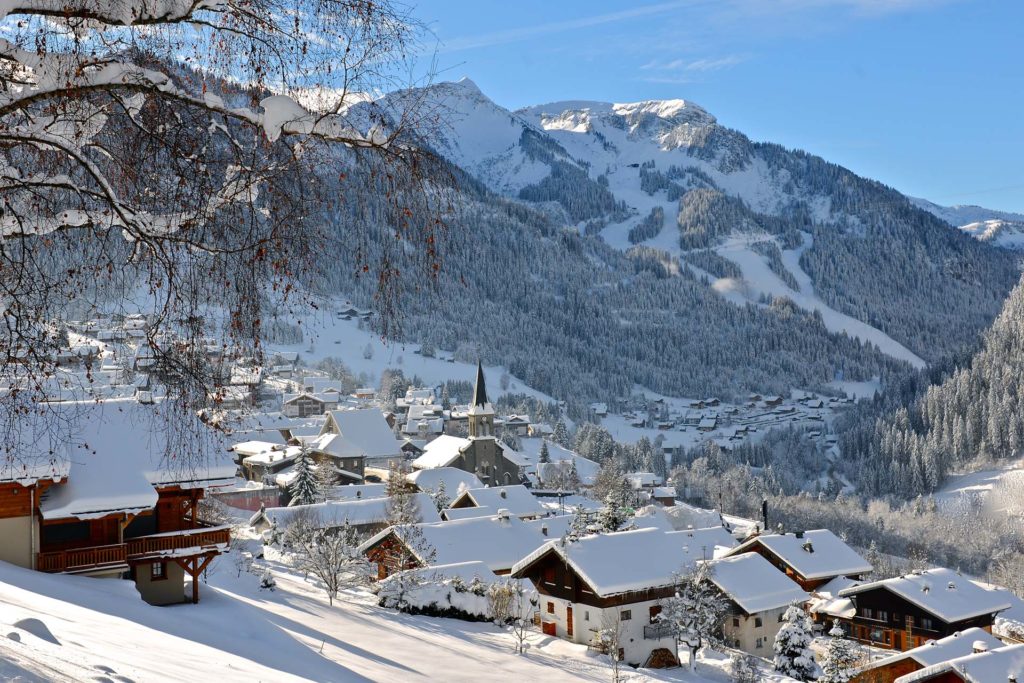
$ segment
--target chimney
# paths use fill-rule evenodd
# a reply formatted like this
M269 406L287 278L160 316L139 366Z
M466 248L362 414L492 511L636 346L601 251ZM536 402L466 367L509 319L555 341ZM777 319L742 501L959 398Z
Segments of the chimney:
M805 552L813 554L814 550L812 542L809 540L802 544L802 548Z
M504 488L500 489L499 494L502 499L506 499L507 498L507 494L506 490Z
M1010 673L1007 679L1007 683L1017 683L1017 678L1016 674L1012 673Z
M501 521L508 521L510 518L510 512L504 508L500 508L497 512L497 518Z
M769 528L768 523L768 503L767 498L764 498L762 502L762 507L761 511L762 517L762 528L766 530Z
M982 640L978 640L973 642L972 647L972 653L982 653L987 651L988 647L986 643Z
M801 530L795 532L795 537L801 540L804 536L804 532Z
M547 524L543 524L541 527L541 532L543 536L547 537L549 532Z

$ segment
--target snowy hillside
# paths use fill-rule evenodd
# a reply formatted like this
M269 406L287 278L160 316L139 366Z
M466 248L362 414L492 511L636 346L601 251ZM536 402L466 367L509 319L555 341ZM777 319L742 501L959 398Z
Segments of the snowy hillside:
M427 681L532 680L605 681L611 675L605 658L589 653L585 647L539 634L531 636L528 655L514 655L510 635L490 624L404 615L375 606L375 597L366 592L351 592L330 608L322 592L298 575L280 571L275 591L260 591L257 576L243 572L239 577L230 555L213 564L200 604L156 608L141 601L131 581L47 575L0 562L0 679L30 683L95 681L194 681L199 670L204 681ZM632 673L630 680L727 681L724 656L712 653L695 676L684 669Z

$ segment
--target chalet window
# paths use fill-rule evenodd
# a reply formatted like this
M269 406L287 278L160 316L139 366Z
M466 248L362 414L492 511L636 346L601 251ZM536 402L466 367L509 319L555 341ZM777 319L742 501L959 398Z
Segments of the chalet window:
M165 563L160 563L154 563L150 565L151 569L151 580L155 581L167 579Z
M555 614L554 603L552 602L547 602L547 613L551 614Z
M861 616L866 619L872 619L873 617L872 609L865 607L861 609Z
M921 628L927 630L934 630L933 620L927 617L923 617L921 620Z
M758 649L762 648L764 644L764 638L760 637L756 638L756 643L755 648Z
M546 584L554 585L556 580L555 571L555 567L546 567L544 571L543 579Z
M623 610L621 613L621 621L626 621L631 620L631 610Z
M763 621L761 617L755 617L755 627L759 627L758 628L763 626Z
M655 623L657 620L657 616L661 613L662 609L662 605L654 605L649 608L649 615L650 623Z
M732 619L732 623L733 627L738 628L739 628L740 624L740 621L738 617L733 617Z
M584 621L589 621L589 612L588 610L584 612Z
M884 610L879 610L878 613L877 619L881 621L886 622L888 621L888 612Z

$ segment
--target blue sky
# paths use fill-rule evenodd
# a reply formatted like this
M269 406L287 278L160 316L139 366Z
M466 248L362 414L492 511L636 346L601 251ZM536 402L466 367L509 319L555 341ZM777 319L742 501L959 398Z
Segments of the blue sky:
M454 80L467 74L495 101L508 108L567 99L618 101L683 98L704 106L722 122L756 139L804 149L911 194L946 204L976 204L1006 210L1024 210L1024 0L557 0L419 0L412 11L429 26L437 43L435 80Z

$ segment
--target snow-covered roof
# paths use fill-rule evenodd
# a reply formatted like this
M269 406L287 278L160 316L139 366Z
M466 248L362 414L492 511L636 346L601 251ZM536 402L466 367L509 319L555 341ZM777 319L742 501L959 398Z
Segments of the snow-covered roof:
M332 489L330 495L332 499L339 500L362 500L387 497L387 484L352 484L354 485L337 486Z
M558 539L565 535L569 530L575 515L573 514L566 514L525 521L527 525L533 528L543 535L550 539ZM547 533L542 532L546 527Z
M468 489L483 487L483 484L475 474L454 467L436 467L438 468L415 470L406 476L407 481L418 487L422 491L436 491L440 484L444 483L445 490L450 498L458 495L461 486Z
M361 456L369 458L389 457L400 455L401 442L396 439L382 412L375 408L330 411L321 434L335 433L336 437L322 441L319 449L337 457L352 457Z
M443 434L428 443L424 449L424 453L412 462L412 467L416 469L425 469L449 466L460 454L463 449L470 444L469 439Z
M299 517L309 514L316 516L322 528L341 527L347 523L353 526L384 524L388 521L388 498L371 498L373 499L330 501L323 503L285 507L266 508L263 513L267 520L276 521L279 528L284 529ZM424 494L415 494L415 504L421 517L427 522L439 522L440 518L431 499Z
M697 561L713 558L716 546L731 546L736 543L723 527L669 532L653 528L646 528L621 532L588 536L564 545L558 540L551 541L516 563L512 574L518 574L549 552L554 552L567 562L597 595L604 597L629 592L669 586L674 584L679 573L692 568Z
M840 591L840 596L856 598L859 593L880 588L888 590L948 623L952 623L987 614L992 614L1009 608L1010 604L1001 592L980 586L950 569L935 568L894 578L862 584Z
M961 657L972 654L976 644L980 643L988 650L998 649L1004 645L1001 641L986 631L980 628L972 627L937 640L931 640L918 647L873 662L862 669L868 671L893 664L902 660L911 659L915 661L923 667L927 667Z
M733 554L745 552L757 545L761 545L778 557L805 579L815 579L869 573L873 567L854 550L827 528L803 532L802 537L792 534L763 534L747 540L734 550Z
M479 517L486 517L495 515L498 511L488 506L483 507L447 508L441 512L442 518L449 521Z
M851 599L839 596L840 591L864 583L844 576L839 576L818 587L812 592L812 596L808 603L808 612L824 614L832 617L853 618L856 614L856 609Z
M433 524L422 524L412 525L422 531L423 538L427 545L435 551L433 564L438 565L452 564L470 561L480 561L496 572L508 571L520 558L528 555L547 540L540 532L513 516L496 516L473 518ZM407 533L404 527L393 527L379 533L364 543L360 549L365 552L393 532L401 538ZM417 548L410 548L414 553Z
M261 440L250 440L243 442L237 443L232 446L230 450L243 457L253 456L266 451L279 450L283 448L280 443Z
M507 485L509 486L473 488L465 490L452 500L452 507L459 507L458 503L467 499L478 507L489 507L495 510L506 509L512 514L522 518L527 517L537 517L545 515L546 511L535 496L524 485Z
M634 489L654 487L663 483L662 478L652 472L633 472L625 475L625 478Z
M968 683L1004 683L1010 680L1024 680L1024 644L1015 644L946 661L897 678L895 683L913 683L917 681L935 680L947 672L953 672Z
M712 571L710 579L734 602L745 612L751 615L805 601L809 595L762 556L753 552L749 552L709 561Z
M194 415L175 415L166 404L142 405L133 400L109 400L102 403L62 404L58 418L37 416L41 419L69 420L59 428L66 431L57 445L45 441L28 445L19 455L29 459L35 458L66 472L67 481L50 488L39 503L43 519L75 517L81 519L95 518L118 512L137 512L155 507L158 496L155 487L180 486L184 488L200 488L234 483L236 470L219 433L205 425Z
M302 452L302 448L298 446L289 446L285 447L275 447L261 451L243 458L242 463L248 465L266 465L292 461L296 459Z

